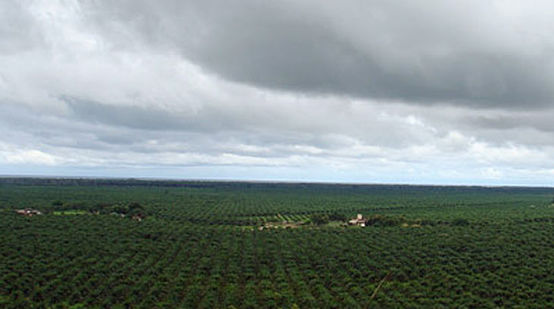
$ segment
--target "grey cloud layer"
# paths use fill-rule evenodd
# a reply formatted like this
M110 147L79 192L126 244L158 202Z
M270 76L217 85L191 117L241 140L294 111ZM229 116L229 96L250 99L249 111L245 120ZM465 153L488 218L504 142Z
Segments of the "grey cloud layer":
M307 93L328 94L417 102L421 104L446 103L483 107L522 108L548 106L554 100L554 60L554 23L547 8L508 7L494 2L471 1L462 3L451 1L343 1L339 3L312 1L261 2L257 1L165 1L163 5L153 5L148 1L105 2L106 6L97 7L95 2L90 7L91 15L116 41L141 39L146 44L158 44L164 48L174 48L193 61L227 79L257 86Z
M94 170L127 172L148 169L151 174L162 168L167 176L194 177L171 169L195 172L197 177L263 178L360 181L540 183L548 182L554 174L554 134L552 100L554 29L548 3L501 2L397 1L345 1L337 2L287 1L274 2L254 1L4 1L0 3L0 162L0 172L49 167L73 175L80 167L87 173Z

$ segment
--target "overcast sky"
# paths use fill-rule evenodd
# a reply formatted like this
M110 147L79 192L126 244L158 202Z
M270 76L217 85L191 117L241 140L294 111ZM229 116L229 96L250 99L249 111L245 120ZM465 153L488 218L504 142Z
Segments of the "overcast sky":
M551 1L450 1L440 0L410 1L268 1L250 0L156 1L54 1L2 0L0 4L0 175L41 175L229 179L431 184L552 185L554 178L554 6Z

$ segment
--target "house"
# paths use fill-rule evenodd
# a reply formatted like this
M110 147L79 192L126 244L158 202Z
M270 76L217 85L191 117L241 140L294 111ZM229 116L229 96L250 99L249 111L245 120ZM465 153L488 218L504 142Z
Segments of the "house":
M42 215L42 212L38 210L34 209L26 208L24 209L22 209L16 210L16 213L26 216L31 217L34 215Z
M351 225L355 225L363 227L367 226L366 225L367 220L363 218L363 215L361 214L357 214L357 217L348 221L348 224Z
M143 213L140 213L136 214L131 217L132 219L140 222L141 221L146 218L146 214L145 216Z

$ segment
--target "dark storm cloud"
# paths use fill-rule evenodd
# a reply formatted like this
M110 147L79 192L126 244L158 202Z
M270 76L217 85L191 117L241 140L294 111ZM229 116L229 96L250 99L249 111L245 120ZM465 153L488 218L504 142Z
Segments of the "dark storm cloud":
M159 6L147 1L129 1L125 2L104 2L102 6L91 5L91 16L118 42L140 38L144 45L175 48L186 58L226 79L256 86L305 93L342 95L365 98L408 101L423 104L444 102L482 107L524 108L545 106L552 103L554 98L554 46L548 37L540 40L542 34L554 30L550 24L527 37L535 35L540 39L530 43L522 40L531 25L515 23L492 4L483 4L470 11L471 3L460 5L453 2L432 2L433 6L426 6L427 2L371 1L345 1L340 4L305 1L266 2L262 1L164 1Z

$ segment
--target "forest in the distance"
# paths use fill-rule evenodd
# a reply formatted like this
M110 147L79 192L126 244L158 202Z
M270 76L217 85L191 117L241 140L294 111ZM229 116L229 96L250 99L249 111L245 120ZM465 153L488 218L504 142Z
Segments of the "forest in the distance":
M11 308L427 308L554 308L554 188L375 185L177 181L156 181L125 179L0 178L0 307ZM359 214L364 217L364 225L347 223Z

